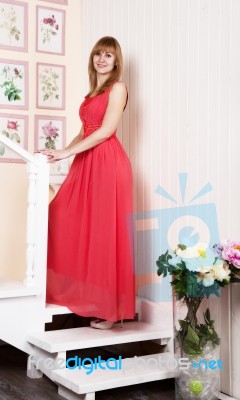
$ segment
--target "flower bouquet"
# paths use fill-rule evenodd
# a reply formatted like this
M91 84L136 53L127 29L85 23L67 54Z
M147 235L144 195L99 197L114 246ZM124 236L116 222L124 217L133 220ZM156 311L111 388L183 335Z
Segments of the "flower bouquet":
M216 368L208 372L209 361L217 359L220 340L211 317L209 307L202 311L203 321L199 321L197 313L201 305L204 298L208 298L213 295L220 296L220 288L235 282L240 282L238 275L240 275L240 243L231 241L227 241L219 244L210 249L203 242L194 246L187 246L183 244L178 244L174 250L168 250L157 259L157 272L159 276L170 274L173 278L171 283L175 296L175 351L178 357L187 357L189 368L180 371L176 379L176 399L197 399L206 400L216 399L218 394L218 372ZM205 362L201 363L204 358Z

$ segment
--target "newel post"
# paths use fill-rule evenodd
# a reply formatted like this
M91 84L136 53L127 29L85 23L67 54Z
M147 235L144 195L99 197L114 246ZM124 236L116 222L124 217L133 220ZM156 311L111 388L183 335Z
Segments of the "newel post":
M24 282L25 286L32 286L34 283L34 259L35 241L36 239L35 234L36 220L35 216L36 198L36 184L37 176L39 172L39 167L29 162L27 167L28 179L28 184L27 207L27 228L26 243L27 247L26 252L26 270Z
M37 285L42 292L45 292L46 272L47 246L48 207L49 199L49 165L47 162L47 157L41 154L35 154L34 158L37 162L37 166L32 163L28 163L28 176L29 184L28 191L27 226L27 265L24 283L27 286Z

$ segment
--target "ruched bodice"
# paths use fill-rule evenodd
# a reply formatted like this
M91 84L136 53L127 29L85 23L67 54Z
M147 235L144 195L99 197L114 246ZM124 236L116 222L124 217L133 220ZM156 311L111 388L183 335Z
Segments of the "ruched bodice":
M109 87L102 93L96 96L92 97L87 97L83 102L80 107L79 112L80 118L83 124L84 133L84 137L88 136L100 127L102 123L106 110L108 104L109 94L111 87ZM116 131L112 133L116 135Z

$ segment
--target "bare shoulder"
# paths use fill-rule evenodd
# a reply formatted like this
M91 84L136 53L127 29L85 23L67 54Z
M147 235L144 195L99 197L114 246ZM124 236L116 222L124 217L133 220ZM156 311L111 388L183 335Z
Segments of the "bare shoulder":
M111 90L111 96L113 97L117 96L116 97L122 96L120 97L126 98L127 94L127 88L124 82L120 81L118 81L114 83Z

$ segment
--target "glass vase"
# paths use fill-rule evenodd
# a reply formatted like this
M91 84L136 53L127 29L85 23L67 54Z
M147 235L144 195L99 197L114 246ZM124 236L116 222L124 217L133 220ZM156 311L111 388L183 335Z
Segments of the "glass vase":
M174 346L175 356L178 366L176 370L175 382L176 400L217 400L219 393L220 370L222 369L222 364L219 358L220 352L220 340L216 331L215 326L216 322L212 320L206 299L185 297L179 301L175 295L174 302L174 321L175 337Z

